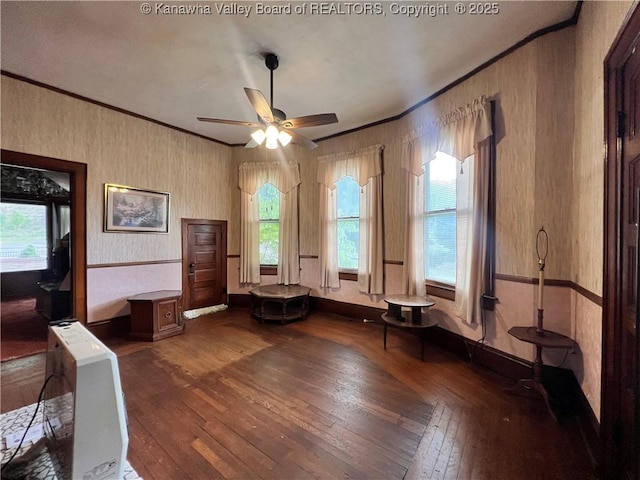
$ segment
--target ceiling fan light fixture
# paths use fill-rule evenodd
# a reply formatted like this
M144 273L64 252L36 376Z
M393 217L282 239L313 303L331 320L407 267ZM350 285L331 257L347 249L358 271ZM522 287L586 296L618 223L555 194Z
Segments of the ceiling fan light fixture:
M265 133L262 129L258 129L251 134L252 139L259 145L263 143L266 138L266 134Z
M278 134L278 139L283 147L288 145L292 139L292 136L287 132L283 130Z
M266 141L266 148L271 149L276 149L278 146L278 140L279 132L276 126L270 124L265 131Z

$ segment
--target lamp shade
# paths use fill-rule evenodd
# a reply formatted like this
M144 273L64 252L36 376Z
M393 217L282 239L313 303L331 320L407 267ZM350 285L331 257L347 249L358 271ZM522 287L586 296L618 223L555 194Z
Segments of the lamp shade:
M279 140L282 146L287 146L290 142L292 140L292 136L287 132L283 130L279 132L278 139Z
M258 129L251 134L251 136L255 142L259 145L261 145L264 141L266 137L265 133L262 129Z

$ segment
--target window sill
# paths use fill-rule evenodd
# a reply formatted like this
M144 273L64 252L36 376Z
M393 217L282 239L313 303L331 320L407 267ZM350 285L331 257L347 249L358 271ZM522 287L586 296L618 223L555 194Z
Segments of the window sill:
M274 276L277 275L277 266L273 265L260 265L260 275L270 276Z
M340 271L339 274L339 279L342 280L352 281L356 281L358 280L358 276L357 272L345 271Z
M438 297L453 301L455 300L455 286L431 281L426 281L425 283L427 295Z

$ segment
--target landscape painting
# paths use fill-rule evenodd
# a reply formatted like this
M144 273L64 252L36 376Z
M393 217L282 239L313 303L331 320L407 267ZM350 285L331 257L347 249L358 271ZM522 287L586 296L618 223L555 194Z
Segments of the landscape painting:
M112 184L105 184L105 232L135 232L158 233L168 233L169 217L169 193L159 192Z

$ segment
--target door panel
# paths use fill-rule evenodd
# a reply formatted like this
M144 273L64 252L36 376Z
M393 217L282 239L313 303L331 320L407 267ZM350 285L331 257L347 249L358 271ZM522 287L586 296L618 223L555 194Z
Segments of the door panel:
M639 318L638 313L638 277L640 273L638 262L640 211L640 136L636 134L636 125L640 126L640 107L638 103L640 98L640 50L631 54L621 70L622 92L620 121L624 122L621 130L622 192L622 251L627 253L622 258L622 305L619 329L619 368L620 394L619 417L617 421L619 434L618 438L621 464L622 479L637 479L638 451L640 444L638 437L638 416L640 412L638 404L638 369L639 355L637 329Z
M183 248L183 286L185 309L194 309L226 303L226 221L221 221L190 219L182 219Z

